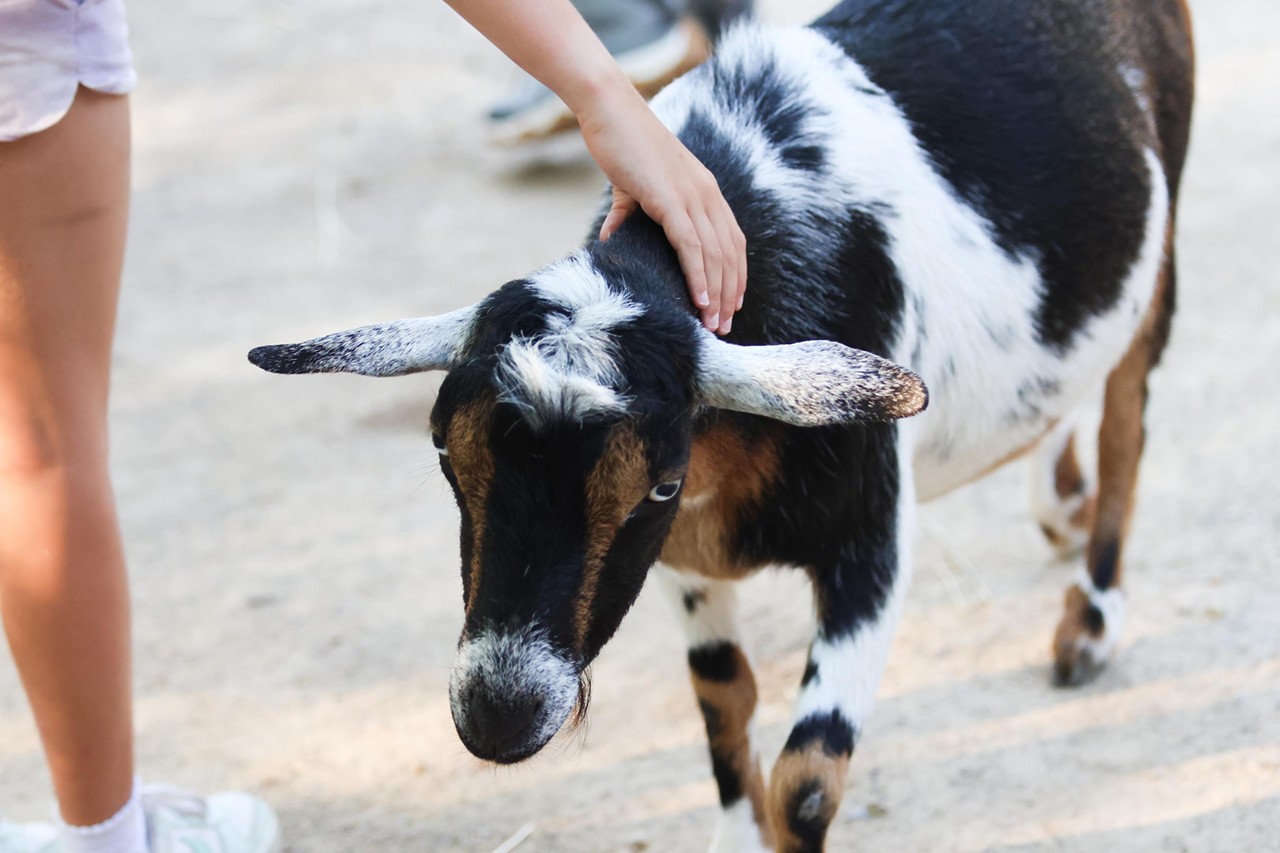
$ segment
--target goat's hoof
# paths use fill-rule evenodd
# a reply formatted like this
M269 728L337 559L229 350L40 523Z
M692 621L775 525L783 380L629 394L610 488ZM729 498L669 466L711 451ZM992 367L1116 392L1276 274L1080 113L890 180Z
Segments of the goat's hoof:
M1105 664L1105 660L1099 660L1086 648L1080 650L1073 656L1065 658L1059 657L1055 659L1052 676L1054 686L1061 688L1077 687L1092 681L1102 669Z
M1117 588L1099 593L1085 577L1065 592L1064 613L1054 637L1053 650L1054 661L1053 680L1056 686L1079 686L1093 679L1101 670L1111 655L1120 631L1123 618L1123 595Z

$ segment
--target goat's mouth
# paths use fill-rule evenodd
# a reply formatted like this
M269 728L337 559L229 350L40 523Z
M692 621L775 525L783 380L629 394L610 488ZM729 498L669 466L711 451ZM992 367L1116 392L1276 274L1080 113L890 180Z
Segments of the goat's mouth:
M539 752L569 721L575 727L584 718L590 684L579 668L555 653L545 641L516 636L490 634L463 642L451 675L450 694L452 717L461 742L475 757L500 764L515 764Z

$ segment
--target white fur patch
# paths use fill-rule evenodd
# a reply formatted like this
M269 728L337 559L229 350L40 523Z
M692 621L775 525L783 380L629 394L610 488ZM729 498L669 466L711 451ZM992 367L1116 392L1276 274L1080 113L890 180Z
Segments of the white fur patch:
M1153 118L1152 104L1147 93L1147 74L1141 69L1131 65L1122 65L1118 70L1126 85L1133 94L1140 107L1149 120Z
M679 619L689 648L695 648L722 641L734 642L741 648L737 616L737 597L734 582L713 580L678 571L658 564L653 570ZM696 604L692 612L685 606L686 597Z
M758 825L754 819L751 804L748 799L744 797L721 811L717 819L715 830L710 847L710 853L768 853L772 849L765 845Z
M1072 523L1071 518L1088 500L1094 490L1093 480L1082 466L1081 473L1085 486L1079 493L1065 497L1058 495L1056 485L1056 467L1070 440L1077 431L1078 423L1074 416L1063 419L1041 442L1035 450L1031 464L1032 477L1031 502L1033 517L1041 524L1053 531L1063 541L1059 548L1064 556L1075 553L1087 543L1090 531Z
M628 399L616 388L623 381L614 357L613 329L639 316L643 309L612 289L581 252L549 266L530 277L534 292L568 313L549 314L547 331L535 337L513 339L501 352L496 376L502 401L519 405L536 427L555 420L582 421L598 415L624 411Z
M574 666L556 653L542 634L535 629L525 627L513 633L486 632L466 640L459 649L450 676L450 702L454 720L466 719L462 698L475 683L482 684L484 692L491 696L537 696L543 700L543 711L537 721L538 728L528 739L540 743L550 739L566 721L578 699L578 676Z
M579 251L553 263L533 274L529 280L535 292L544 299L572 312L586 325L593 328L610 328L638 316L642 310L622 294L612 289L584 252Z
M1077 644L1080 649L1088 652L1095 663L1101 663L1107 660L1114 650L1124 626L1126 614L1126 602L1124 593L1120 587L1113 587L1104 591L1098 590L1085 569L1081 567L1076 571L1075 586L1085 593L1091 604L1103 614L1104 631L1101 637L1095 638L1083 633L1077 640Z

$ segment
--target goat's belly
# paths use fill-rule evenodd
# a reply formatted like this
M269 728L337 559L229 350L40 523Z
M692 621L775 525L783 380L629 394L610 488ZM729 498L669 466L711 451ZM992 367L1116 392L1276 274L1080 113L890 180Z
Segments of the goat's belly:
M965 360L949 355L942 370L921 370L928 383L933 372L928 410L912 419L909 431L917 494L921 500L930 500L980 477L1028 451L1058 422L1099 401L1108 375L1127 350L1149 311L1159 271L1159 253L1153 261L1137 265L1118 303L1109 311L1095 317L1070 351L1064 355L1032 343L1011 347L971 347Z
M914 472L917 495L920 501L932 500L978 479L1029 452L1068 411L1056 416L1043 415L1021 421L1013 428L994 429L981 434L978 430L967 431L968 435L947 435L941 442L934 437L918 447L914 455Z

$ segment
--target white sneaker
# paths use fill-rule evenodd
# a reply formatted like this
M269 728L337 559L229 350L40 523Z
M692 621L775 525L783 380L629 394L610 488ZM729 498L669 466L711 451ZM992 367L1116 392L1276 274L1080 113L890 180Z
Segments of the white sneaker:
M0 853L55 853L60 849L61 836L57 828L52 823L30 823L18 824L0 820Z
M204 797L166 786L145 784L139 793L146 824L149 853L280 853L280 832L277 818L269 806L257 797L241 792L226 792ZM0 853L63 853L62 832L53 823L33 823L17 824L0 820Z
M150 853L278 853L281 849L279 823L272 809L258 797L242 792L223 792L204 797L166 786L144 785L141 791L142 806L146 819Z

